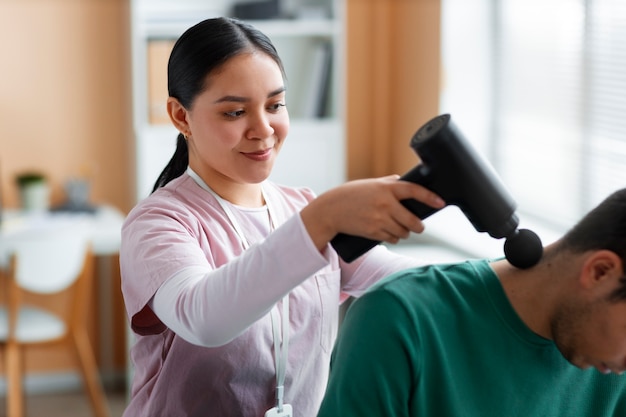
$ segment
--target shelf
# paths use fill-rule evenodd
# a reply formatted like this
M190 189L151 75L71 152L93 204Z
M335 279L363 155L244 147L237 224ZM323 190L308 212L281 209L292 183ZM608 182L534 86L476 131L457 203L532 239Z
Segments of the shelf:
M340 33L340 28L335 20L327 19L294 19L292 20L272 20L264 21L260 20L248 22L263 32L271 38L275 37L290 36L296 37L300 36L305 37L326 37L330 38L335 36Z

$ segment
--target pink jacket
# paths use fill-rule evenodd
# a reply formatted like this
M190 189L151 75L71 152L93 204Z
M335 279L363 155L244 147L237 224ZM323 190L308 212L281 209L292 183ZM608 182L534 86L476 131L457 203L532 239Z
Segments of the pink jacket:
M268 310L290 290L290 345L285 385L285 402L292 404L296 416L315 416L325 390L330 356L338 329L340 300L362 294L371 284L395 271L422 264L419 260L399 256L380 246L350 264L343 263L329 245L323 254L315 248L297 213L316 196L309 190L284 187L268 182L264 184L265 196L273 209L272 220L276 228L266 239L244 251L240 240L220 205L210 193L202 188L186 173L141 202L131 211L123 226L120 259L123 293L129 319L136 336L131 355L134 371L131 400L124 415L133 417L182 416L261 416L275 404L276 375L270 314L257 318L233 340L219 347L204 347L191 344L175 334L160 321L147 305L163 281L188 268L206 272L207 279L215 280L215 293L207 294L207 311L218 316L221 325L228 326L229 317L247 303L267 303Z

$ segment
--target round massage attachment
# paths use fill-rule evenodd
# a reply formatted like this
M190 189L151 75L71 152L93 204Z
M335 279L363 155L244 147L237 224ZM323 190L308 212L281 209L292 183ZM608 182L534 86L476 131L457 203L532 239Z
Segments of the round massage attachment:
M526 229L517 229L513 234L506 239L504 246L504 252L507 260L514 266L521 269L527 269L537 264L541 258L543 253L543 246L539 237L533 231Z

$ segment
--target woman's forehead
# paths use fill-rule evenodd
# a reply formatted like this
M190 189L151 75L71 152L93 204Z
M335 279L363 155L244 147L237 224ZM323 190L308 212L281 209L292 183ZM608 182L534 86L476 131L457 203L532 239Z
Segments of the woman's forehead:
M253 53L244 53L233 56L218 68L207 75L205 89L218 88L226 86L233 87L241 87L253 85L259 86L268 84L273 86L270 90L274 90L284 85L283 74L277 62L270 56L264 53L258 52Z

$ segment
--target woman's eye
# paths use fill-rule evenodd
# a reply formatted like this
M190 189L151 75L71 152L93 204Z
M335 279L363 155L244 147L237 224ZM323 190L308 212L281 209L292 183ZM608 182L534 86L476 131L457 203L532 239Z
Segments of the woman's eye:
M246 112L246 111L242 109L237 109L239 110L228 111L223 113L225 117L229 118L233 118L233 119L242 117ZM280 102L269 105L267 108L267 110L274 113L279 111L281 107L285 107L285 103Z
M269 109L270 111L274 111L274 112L278 111L281 107L285 107L286 106L285 103L276 103L271 105L270 104Z
M239 117L244 114L244 110L234 110L236 111L227 112L223 113L228 117L235 118Z

